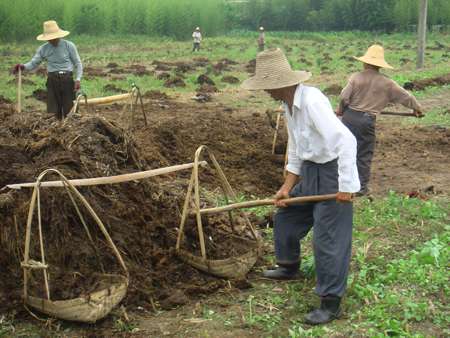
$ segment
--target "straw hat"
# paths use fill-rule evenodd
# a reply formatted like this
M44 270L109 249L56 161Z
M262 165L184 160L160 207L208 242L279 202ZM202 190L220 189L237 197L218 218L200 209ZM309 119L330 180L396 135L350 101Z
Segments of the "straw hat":
M374 45L370 46L364 56L360 57L356 57L354 56L355 59L368 64L384 68L393 69L393 67L391 66L385 61L384 56L384 50L382 46L378 45Z
M70 34L70 32L68 31L61 30L55 20L51 20L49 21L45 21L43 24L43 34L41 34L37 36L37 40L42 41L47 41L55 39L64 37Z
M258 90L275 89L292 86L305 81L311 77L311 73L304 71L293 71L284 53L278 48L261 52L257 55L256 62L256 70L254 76L244 81L241 86L242 88L250 90Z

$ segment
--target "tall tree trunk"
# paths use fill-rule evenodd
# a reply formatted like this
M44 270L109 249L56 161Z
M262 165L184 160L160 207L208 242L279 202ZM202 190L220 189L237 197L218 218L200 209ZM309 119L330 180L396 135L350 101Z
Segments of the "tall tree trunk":
M424 58L426 38L427 23L426 25L427 17L427 6L428 0L420 0L419 9L418 35L418 42L417 59L416 68L419 69L423 68L424 64Z

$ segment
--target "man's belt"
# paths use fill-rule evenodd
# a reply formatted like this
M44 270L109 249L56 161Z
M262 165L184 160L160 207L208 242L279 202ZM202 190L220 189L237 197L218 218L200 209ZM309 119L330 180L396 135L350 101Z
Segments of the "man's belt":
M48 72L48 76L57 76L61 77L72 76L73 72L71 71L56 71L52 72Z

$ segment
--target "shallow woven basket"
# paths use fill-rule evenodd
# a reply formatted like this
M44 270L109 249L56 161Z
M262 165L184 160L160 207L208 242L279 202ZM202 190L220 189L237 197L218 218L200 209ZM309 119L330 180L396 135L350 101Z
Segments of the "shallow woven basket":
M128 284L128 279L122 275L112 274L103 274L98 276L110 285L108 287L88 294L84 296L68 300L64 300L54 301L28 295L24 302L37 310L50 316L66 320L90 323L94 323L98 320L104 318L126 295Z
M25 304L43 313L57 318L74 321L93 323L104 317L125 297L129 281L129 274L124 262L117 248L113 242L102 222L87 201L72 184L68 181L64 175L57 170L53 169L48 169L39 175L34 188L32 196L28 215L25 244L24 259L21 265L24 271L24 300ZM86 295L72 299L51 301L50 292L48 271L48 265L46 264L42 230L39 188L44 177L49 171L59 175L75 208L87 234L93 245L92 238L85 221L75 200L76 197L89 212L98 225L111 249L118 260L126 276L116 274L96 274L106 286L101 289L94 291ZM28 294L29 270L42 270L44 279L46 294L47 298L34 297ZM41 261L30 259L31 228L35 206L37 203L38 223Z
M227 200L237 200L236 196L213 154L208 149L206 146L202 145L196 150L194 165L183 209L176 246L176 252L181 259L200 270L223 278L238 279L244 278L255 263L261 252L261 240L245 213L241 212L241 216L246 220L246 226L252 235L253 240L243 238L239 239L247 242L249 250L244 254L238 256L221 259L212 260L207 258L201 215L200 202L199 175L199 170L200 156L203 150L207 151L210 159L222 183L222 188ZM193 202L196 218L201 252L201 256L198 256L185 250L180 248L184 232L184 228L187 217L189 213L189 205ZM194 192L194 200L192 201L191 196Z

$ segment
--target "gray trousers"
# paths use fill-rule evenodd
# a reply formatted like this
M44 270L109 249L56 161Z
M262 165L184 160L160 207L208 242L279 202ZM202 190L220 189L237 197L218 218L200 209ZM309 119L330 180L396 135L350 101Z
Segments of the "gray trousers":
M343 124L353 133L357 141L357 165L361 187L361 192L367 192L371 171L371 165L375 147L376 137L375 131L376 117L369 113L353 110L347 107L344 111L342 119Z
M352 227L353 213L352 203L340 203L332 201L308 203L280 208L274 216L274 230L275 252L278 264L292 264L300 262L300 240L305 237L311 228L313 228L313 247L315 262L317 282L315 291L320 296L333 295L341 297L344 293L346 286L351 254ZM338 192L338 171L337 160L322 164L304 161L301 170L302 180L290 192L291 197L334 193Z

